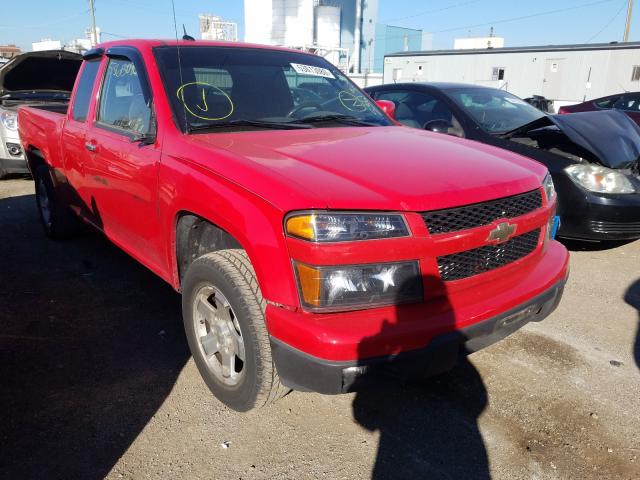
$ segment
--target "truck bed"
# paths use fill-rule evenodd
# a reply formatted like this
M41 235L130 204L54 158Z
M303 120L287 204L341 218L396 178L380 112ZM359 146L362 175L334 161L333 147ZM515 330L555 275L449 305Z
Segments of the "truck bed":
M69 103L65 103L55 102L57 103L35 104L30 106L30 108L52 112L64 115L66 115L69 107Z
M20 126L21 142L24 150L28 157L30 152L39 151L52 167L57 168L62 167L62 153L61 136L63 127L66 120L66 113L68 109L68 104L39 104L41 105L21 106L18 110L18 121Z

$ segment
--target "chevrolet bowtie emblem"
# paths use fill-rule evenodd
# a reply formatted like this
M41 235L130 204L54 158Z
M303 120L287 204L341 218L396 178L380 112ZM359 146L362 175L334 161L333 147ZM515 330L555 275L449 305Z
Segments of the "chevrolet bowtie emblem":
M517 229L517 225L506 222L503 222L498 224L494 230L490 231L488 239L489 242L502 243L508 240L513 236Z

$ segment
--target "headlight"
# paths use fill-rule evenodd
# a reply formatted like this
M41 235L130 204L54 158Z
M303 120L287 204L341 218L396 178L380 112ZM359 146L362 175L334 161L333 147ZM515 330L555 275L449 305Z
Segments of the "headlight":
M0 119L5 128L12 131L16 131L18 129L18 125L17 114L13 112L5 112L0 115Z
M574 182L586 189L593 192L604 193L613 193L624 194L635 193L636 189L627 176L620 172L602 166L594 165L573 165L565 168L565 171Z
M328 213L319 212L313 213L296 214L288 217L285 223L285 230L289 235L315 242L336 242L362 240L382 239L408 236L409 232L402 215L396 214L362 213Z
M304 306L313 310L345 310L384 305L423 301L422 284L418 261L407 262L357 265L325 266L320 267L294 262L294 266L301 300Z
M548 172L543 181L543 186L546 196L548 205L550 204L555 200L556 193L553 181L551 176Z

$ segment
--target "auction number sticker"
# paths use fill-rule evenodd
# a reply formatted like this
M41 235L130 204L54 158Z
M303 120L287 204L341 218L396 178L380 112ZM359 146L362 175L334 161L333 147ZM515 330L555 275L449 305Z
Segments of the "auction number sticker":
M294 63L290 63L291 66L297 73L326 78L335 79L335 77L330 70L320 67Z

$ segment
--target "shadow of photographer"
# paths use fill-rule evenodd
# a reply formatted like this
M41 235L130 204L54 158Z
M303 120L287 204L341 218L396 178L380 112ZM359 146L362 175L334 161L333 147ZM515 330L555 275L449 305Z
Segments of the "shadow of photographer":
M624 298L625 302L637 310L639 315L638 320L638 325L636 333L636 337L633 349L633 355L637 366L640 370L640 280L636 280L629 288L625 294Z
M445 478L490 479L488 457L477 422L487 403L487 392L479 373L463 353L465 340L459 331L445 337L454 341L434 348L429 356L400 354L380 367L371 367L368 360L360 361L362 366L368 366L365 374L356 381L356 396L352 404L354 419L368 431L379 431L379 442L376 460L371 476L373 480L392 479L420 479ZM373 351L386 351L392 356L408 332L416 328L415 305L398 305L392 317L385 320L379 334L363 339L359 345L359 358L368 359ZM438 277L422 278L427 291L441 293L438 298L433 300L433 311L437 319L423 318L420 322L434 321L440 328L455 325L455 314L446 294L446 287ZM453 370L448 369L453 364L457 364ZM424 380L425 373L432 375Z
M90 233L64 243L47 240L39 223L33 194L0 199L0 285L0 363L0 410L3 414L0 424L0 476L4 478L104 478L135 440L168 396L189 357L181 320L180 297L159 278L98 235Z

